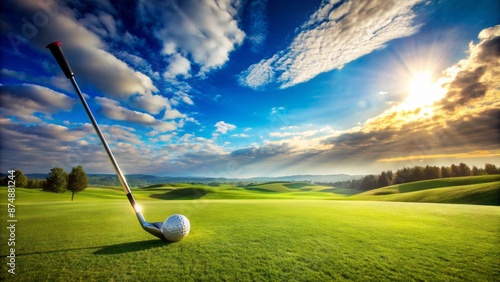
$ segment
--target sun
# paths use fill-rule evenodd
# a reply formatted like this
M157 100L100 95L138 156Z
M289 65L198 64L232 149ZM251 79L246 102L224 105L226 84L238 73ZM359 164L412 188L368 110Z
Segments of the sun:
M421 108L426 106L430 106L434 102L442 98L442 90L439 86L433 79L432 72L428 71L422 71L412 75L408 82L407 91L407 96L404 102L404 109L408 110L411 109Z
M425 96L429 94L427 93L430 93L432 86L432 76L430 72L422 72L415 75L411 78L409 82L408 87L409 96Z

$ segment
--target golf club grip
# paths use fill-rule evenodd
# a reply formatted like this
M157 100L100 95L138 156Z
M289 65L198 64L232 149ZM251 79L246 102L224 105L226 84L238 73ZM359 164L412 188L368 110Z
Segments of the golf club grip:
M75 75L74 74L70 66L65 57L61 47L63 45L59 42L52 42L45 47L49 49L53 55L67 78L73 77Z

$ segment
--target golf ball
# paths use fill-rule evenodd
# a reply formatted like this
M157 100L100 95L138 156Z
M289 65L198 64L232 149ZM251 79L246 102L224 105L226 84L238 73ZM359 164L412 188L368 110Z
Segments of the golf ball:
M190 231L190 223L187 217L183 215L179 214L175 214L170 216L165 220L162 228L162 232L166 240L174 242L180 241L188 235Z

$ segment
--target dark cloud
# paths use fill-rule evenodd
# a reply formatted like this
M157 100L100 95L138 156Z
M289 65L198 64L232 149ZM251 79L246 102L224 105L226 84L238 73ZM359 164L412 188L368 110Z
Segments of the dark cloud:
M481 45L481 50L482 50L477 56L478 60L489 63L495 63L495 61L498 65L498 59L500 56L500 36L498 37L494 37L488 40L485 40Z
M462 68L450 82L444 85L448 90L444 99L436 104L448 111L453 111L458 107L465 105L472 101L475 101L485 96L488 90L495 91L498 86L498 75L500 75L500 36L484 38L478 45L471 45L469 50L470 56L466 64L461 66Z
M445 99L442 103L443 103L443 108L447 110L453 110L457 106L465 105L468 101L484 96L488 88L480 81L486 70L486 66L481 66L472 70L468 70L460 71L452 82L447 85L448 89L449 89Z

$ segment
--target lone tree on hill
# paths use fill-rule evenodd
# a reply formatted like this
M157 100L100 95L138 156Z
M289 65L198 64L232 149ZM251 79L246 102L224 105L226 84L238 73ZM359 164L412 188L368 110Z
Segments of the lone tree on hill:
M67 189L71 191L72 191L72 196L71 201L73 201L75 193L82 191L86 188L88 187L88 181L86 173L83 169L81 165L80 165L76 167L73 167L71 172L68 177Z
M58 193L63 193L67 189L68 177L67 173L61 168L57 167L55 167L51 169L51 170L48 177L46 179L45 184L43 188L44 191L48 191Z

